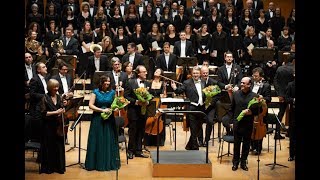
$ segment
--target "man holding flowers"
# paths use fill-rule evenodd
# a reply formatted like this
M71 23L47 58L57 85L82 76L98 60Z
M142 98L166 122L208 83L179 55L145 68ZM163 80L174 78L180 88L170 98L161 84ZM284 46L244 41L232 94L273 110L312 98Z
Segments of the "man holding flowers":
M146 81L147 71L144 65L138 65L135 71L137 74L137 78L129 79L125 87L124 97L130 101L129 105L127 107L127 114L129 122L129 133L128 154L128 158L133 160L133 156L138 157L148 158L148 155L143 154L142 149L142 142L144 135L145 131L145 127L147 116L144 110L149 103L152 97L150 98L148 91L151 85L150 82Z

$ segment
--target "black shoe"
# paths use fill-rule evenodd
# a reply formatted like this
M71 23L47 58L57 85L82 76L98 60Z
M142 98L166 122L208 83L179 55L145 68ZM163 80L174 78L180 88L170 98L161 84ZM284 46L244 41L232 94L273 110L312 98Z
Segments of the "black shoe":
M206 141L203 143L203 147L207 147L207 142Z
M136 157L149 158L149 156L142 153L140 154L135 154L135 158Z
M232 170L235 171L238 169L238 165L233 164L235 165L232 166Z
M128 153L128 158L131 159L133 159L133 153L131 152Z
M281 134L276 134L278 135L275 135L274 139L278 139L276 140L281 139L285 139L285 137L280 135Z
M292 161L296 158L293 157L290 157L289 156L288 161Z
M200 147L204 147L204 143L201 141L198 142L199 146Z
M246 164L242 164L240 165L241 169L242 169L246 171L248 171L248 166L247 168Z

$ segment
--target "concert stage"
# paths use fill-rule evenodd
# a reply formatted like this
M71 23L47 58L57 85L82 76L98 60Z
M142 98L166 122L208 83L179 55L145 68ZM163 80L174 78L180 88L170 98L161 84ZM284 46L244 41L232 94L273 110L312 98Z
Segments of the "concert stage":
M159 163L157 163L157 151L152 151L150 152L152 160L152 164L153 168L152 175L154 177L191 177L212 178L212 164L210 160L206 164L206 155L205 151L199 150L185 150L177 151L171 150L173 151L159 151Z

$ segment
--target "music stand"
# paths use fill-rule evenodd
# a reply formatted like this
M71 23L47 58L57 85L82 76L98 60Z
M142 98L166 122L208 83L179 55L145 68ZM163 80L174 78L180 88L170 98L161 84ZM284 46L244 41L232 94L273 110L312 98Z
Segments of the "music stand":
M146 107L146 111L147 117L155 117L157 108L156 103L156 101L152 100L150 101L149 102L149 103ZM150 149L149 151L146 147L146 143L144 142L146 142L144 139L143 145L144 147L142 148L146 151L150 153Z
M288 168L288 166L283 165L276 162L276 158L277 144L277 138L274 138L274 161L273 163L265 164L267 166L271 166L271 170L273 170L277 164L279 166ZM273 109L272 108L273 113L277 120L276 124L277 122L280 126L279 130L277 131L280 131L280 128L285 129L285 128L281 123L281 122L278 117L275 113ZM280 132L275 132L275 134L280 134Z
M166 87L167 95L170 94L172 95L170 96L167 97L173 97L173 93L174 91L172 87L171 88L171 84L170 80L166 80L166 79L164 80L168 82L167 84L166 82ZM176 73L171 71L164 71L164 76L170 79L176 80Z
M252 60L257 61L255 62L265 63L269 61L272 61L274 56L275 51L274 49L270 49L265 47L257 47L252 50Z
M99 84L100 77L103 75L106 75L111 73L112 75L111 71L95 71L93 76L91 80L91 84L93 88L93 89L98 88Z
M81 148L81 119L85 111L83 111L76 121L75 120L70 129L70 131L73 131L74 129L74 147L71 147L67 152L75 148L78 148L78 162L73 164L65 166L67 167L79 164L82 168L84 168L80 161L80 150L87 150ZM72 107L68 109L77 111L82 103L84 102L84 97L78 97L80 98L76 98L72 99L70 104L77 105L75 106L70 106ZM79 142L79 147L76 147L76 127L79 123L79 139L78 144ZM71 108L74 107L76 108Z

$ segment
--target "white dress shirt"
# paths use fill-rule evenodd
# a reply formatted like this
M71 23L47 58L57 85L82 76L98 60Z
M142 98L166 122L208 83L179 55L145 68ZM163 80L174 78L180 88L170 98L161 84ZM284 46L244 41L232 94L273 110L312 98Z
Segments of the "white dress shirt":
M26 69L28 77L28 81L29 80L33 77L32 69L32 66L31 65L27 65L25 64Z
M96 70L97 71L101 70L100 69L100 59L99 58L95 58L94 56L94 62Z
M181 40L181 48L180 57L186 57L186 40L184 41Z
M230 78L232 66L232 63L231 65L226 65L227 72L228 78L229 80Z
M68 87L66 76L64 76L59 73L60 78L62 83L63 91L65 93L67 93L69 88Z
M48 93L46 81L44 77L40 74L38 74L39 78L40 78L44 88L45 92L46 95Z
M135 53L133 53L129 55L129 61L132 65L134 63Z
M164 53L165 56L166 66L168 70L169 61L170 53L166 54L168 53Z

